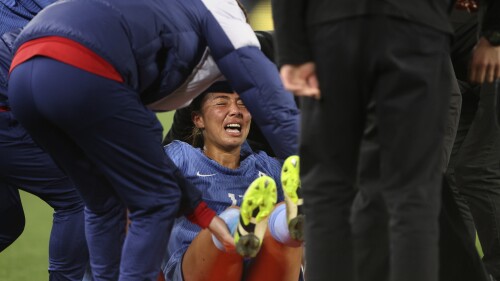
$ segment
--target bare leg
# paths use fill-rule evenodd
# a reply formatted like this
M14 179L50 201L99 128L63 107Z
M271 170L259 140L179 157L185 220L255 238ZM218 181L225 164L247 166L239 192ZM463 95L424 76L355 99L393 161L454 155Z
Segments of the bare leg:
M303 248L304 247L289 247L275 240L271 235L268 228L265 235L263 243L259 253L255 259L249 271L248 277L246 281L268 280L281 281L299 280Z
M198 234L189 247L184 256L182 263L182 269L185 281L205 281L214 280L240 281L241 279L243 268L243 258L235 252L231 253L224 252L220 250L213 244L211 232L205 229Z

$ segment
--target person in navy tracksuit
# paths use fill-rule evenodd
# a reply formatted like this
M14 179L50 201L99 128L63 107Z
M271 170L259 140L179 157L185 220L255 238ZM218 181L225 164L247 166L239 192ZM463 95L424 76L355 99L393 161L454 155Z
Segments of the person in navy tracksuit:
M230 236L221 219L213 219L215 214L201 200L201 195L193 191L181 193L184 204L180 207L181 191L177 185L178 177L161 147L162 127L151 110L170 110L186 105L213 82L225 78L239 94L268 140L279 158L297 153L299 114L291 94L284 90L275 66L261 52L255 35L246 21L243 10L235 0L173 0L151 1L117 0L84 0L58 2L43 10L25 28L17 39L9 82L10 105L14 114L32 136L76 184L86 204L86 231L93 277L97 280L154 280L158 273L174 218L179 209L202 227L208 227L213 231L222 225L218 234L229 243ZM131 222L126 238L124 232L125 211L127 207Z
M0 188L0 252L13 243L23 232L25 221L24 213L18 189L34 194L51 206L54 210L53 221L49 246L49 268L50 280L82 280L88 261L88 253L84 230L84 204L72 182L54 163L48 154L35 144L29 135L14 117L10 109L7 95L7 77L11 59L11 45L16 33L8 33L22 27L45 6L51 4L55 0L43 0L35 1L31 0L9 1L1 0L0 5L0 34L5 34L0 40Z

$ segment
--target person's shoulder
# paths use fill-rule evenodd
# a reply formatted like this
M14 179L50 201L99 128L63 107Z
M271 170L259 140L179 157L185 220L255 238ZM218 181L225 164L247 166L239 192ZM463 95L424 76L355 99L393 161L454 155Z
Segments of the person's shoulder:
M185 160L191 157L197 153L197 149L185 142L179 140L175 140L170 143L164 146L164 150L167 155L176 163L182 160Z
M281 188L281 176L282 162L276 158L269 156L266 152L262 151L257 151L252 154L255 158L255 168L259 171L259 175L262 173L274 179L278 187Z
M251 154L255 157L257 163L258 163L263 166L269 167L273 169L281 169L282 164L279 160L274 157L269 156L265 151L255 151Z
M180 140L174 140L168 144L164 146L164 150L169 152L175 150L180 151L178 150L189 151L193 151L198 150L190 144Z
M260 158L265 159L273 159L277 161L274 157L268 155L266 151L262 150L252 150L253 154Z

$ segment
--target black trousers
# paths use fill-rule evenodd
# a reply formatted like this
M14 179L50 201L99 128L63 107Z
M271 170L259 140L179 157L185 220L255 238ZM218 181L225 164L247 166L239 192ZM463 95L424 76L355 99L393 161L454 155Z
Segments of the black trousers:
M354 213L352 224L355 258L355 270L358 281L389 280L389 260L388 213L381 196L368 196L363 189L358 192L353 205ZM484 267L475 247L474 235L469 234L455 197L447 181L443 181L441 208L439 219L439 229L440 233L439 242L439 281L489 281ZM379 161L378 157L380 148L377 141L378 137L378 130L375 113L376 106L374 101L369 107L365 132L363 140L360 161L360 177L363 182L362 186L369 186L371 180L375 183L378 179L377 174L372 172ZM443 163L442 172L446 168L454 142L460 116L462 100L461 93L451 64L446 74L447 79L452 84L450 101L446 120L444 144L442 154Z
M450 164L447 173L450 183L459 193L455 195L461 207L462 213L469 226L468 231L473 234L476 228L484 254L483 261L488 270L496 279L500 279L500 128L497 120L497 102L499 91L499 81L495 83L483 85L480 90L478 104L471 96L464 104L464 109L462 114ZM464 97L475 94L473 90L464 93Z
M440 170L446 111L449 95L448 82L443 82L442 74L447 65L449 40L448 36L429 28L394 18L378 17L361 17L322 25L311 30L311 39L322 96L320 101L305 99L302 105L301 176L303 181L306 221L306 238L307 280L355 280L353 245L353 237L350 224L351 208L358 184L371 197L381 197L388 211L390 280L399 281L438 281L438 220L442 175ZM358 161L369 101L373 99L377 105L376 114L378 126L379 163L370 172L378 178L377 182L369 186L363 186L363 178L358 179Z

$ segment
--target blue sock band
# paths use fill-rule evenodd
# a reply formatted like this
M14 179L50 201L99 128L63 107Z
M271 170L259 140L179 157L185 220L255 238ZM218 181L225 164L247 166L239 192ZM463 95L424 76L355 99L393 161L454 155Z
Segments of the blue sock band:
M234 234L239 221L239 217L240 213L239 209L233 208L228 208L218 216L225 222L228 227L232 236ZM215 246L220 250L224 252L225 252L224 246L222 244L212 233L212 239L214 243Z
M291 238L289 233L287 220L286 213L286 204L281 204L273 210L269 218L268 224L269 230L273 238L277 241L287 246L292 247L298 247L303 244L299 241L295 240Z

